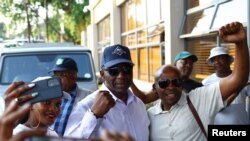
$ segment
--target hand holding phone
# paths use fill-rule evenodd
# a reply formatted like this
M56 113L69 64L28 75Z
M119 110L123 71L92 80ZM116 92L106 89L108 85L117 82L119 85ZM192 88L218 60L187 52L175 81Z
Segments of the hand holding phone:
M19 103L22 102L28 101L29 100L36 96L36 95L29 94L24 96L19 96L23 93L28 90L33 88L35 85L36 84L25 85L26 84L22 81L17 81L19 82L13 82L7 89L4 94L4 98L5 110L8 107L11 102L12 101L14 100Z
M62 91L61 82L59 78L57 77L47 77L45 78L41 78L41 79L37 81L33 81L31 84L33 83L35 86L27 91L21 94L19 97L20 103L23 104L27 102L31 103L32 104L37 103L35 102L40 102L56 98L61 97L62 97L63 93ZM35 97L27 101L23 102L20 99L23 99L24 96L26 96L29 95L33 97Z

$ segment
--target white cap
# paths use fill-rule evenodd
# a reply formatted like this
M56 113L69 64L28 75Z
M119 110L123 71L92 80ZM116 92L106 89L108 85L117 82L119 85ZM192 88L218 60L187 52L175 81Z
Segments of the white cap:
M231 64L234 60L234 59L230 54L229 56L227 48L218 46L213 48L212 48L210 52L210 55L207 60L208 64L212 64L213 62L212 63L212 58L217 56L224 55L228 55L230 58L231 59L230 62Z

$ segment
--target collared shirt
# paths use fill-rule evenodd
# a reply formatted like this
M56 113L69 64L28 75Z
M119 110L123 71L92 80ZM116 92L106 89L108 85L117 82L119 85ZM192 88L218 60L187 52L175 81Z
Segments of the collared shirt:
M94 102L96 96L99 90L91 94L84 99L73 109L72 113L69 118L68 124L64 135L68 137L85 138L87 139L91 137L99 137L100 133L104 129L112 130L120 132L126 132L132 136L136 141L147 141L149 136L149 121L145 107L142 101L138 98L132 94L130 90L126 91L128 95L127 104L126 104L110 92L116 103L114 107L113 107L105 114L103 118L96 118L93 114L90 109ZM104 84L100 90L109 90Z
M250 99L250 94L249 90L250 86L245 86L238 95L232 102L229 106L227 106L222 110L216 114L214 122L215 125L234 125L245 124L249 124L248 116L246 108L246 97L249 97ZM220 81L221 78L216 75L216 73L213 73L213 74L209 76L202 81L203 85L208 85L213 84L219 81Z
M148 111L149 116L151 124L150 125L150 141L168 141L172 140L181 141L205 141L206 139L191 111L188 106L186 98L186 93L183 92L180 99L177 104L173 105L169 111L163 111L161 107L161 102L157 103L154 107L151 107ZM198 113L206 131L208 127L208 124L213 123L213 118L218 111L224 107L224 106L219 87L219 83L213 85L200 87L196 89L191 91L189 94L190 99Z
M64 92L64 95L62 101L61 109L62 109L59 116L56 119L54 123L51 127L53 129L59 134L57 135L63 136L68 120L70 114L72 110L74 105L75 99L77 95L76 89L73 91L71 91L71 94Z

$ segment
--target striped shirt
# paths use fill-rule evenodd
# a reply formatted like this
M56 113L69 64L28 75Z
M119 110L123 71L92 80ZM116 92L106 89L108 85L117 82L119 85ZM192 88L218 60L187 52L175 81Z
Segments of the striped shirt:
M61 108L61 112L59 116L57 118L55 122L51 127L51 128L55 130L59 136L63 136L68 120L70 114L73 108L77 93L76 94L76 89L70 93L66 98L64 95L62 102Z

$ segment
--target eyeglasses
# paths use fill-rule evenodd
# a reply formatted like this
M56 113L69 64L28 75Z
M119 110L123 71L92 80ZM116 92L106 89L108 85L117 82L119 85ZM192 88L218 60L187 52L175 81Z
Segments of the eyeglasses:
M167 80L162 80L158 81L158 83L159 87L163 89L167 88L170 84L171 82L172 84L172 85L176 87L180 87L182 84L182 80L180 79L175 79L169 80L171 79L165 79Z
M118 76L120 72L122 72L127 75L129 74L133 74L132 73L133 66L131 65L124 65L126 66L117 67L113 67L105 69L104 70L108 72L110 76Z

